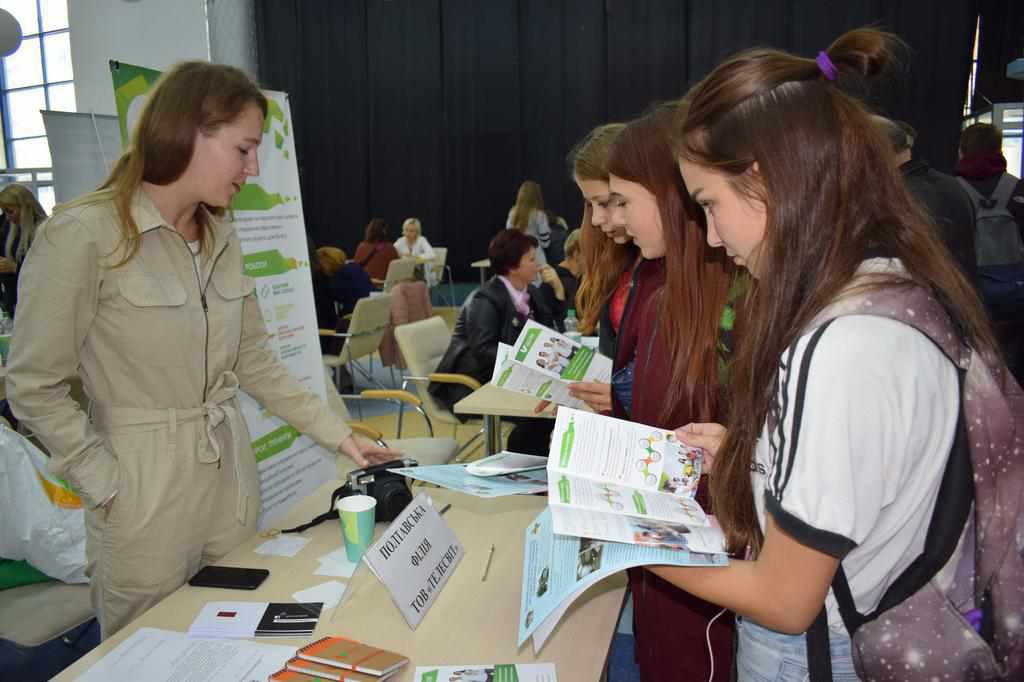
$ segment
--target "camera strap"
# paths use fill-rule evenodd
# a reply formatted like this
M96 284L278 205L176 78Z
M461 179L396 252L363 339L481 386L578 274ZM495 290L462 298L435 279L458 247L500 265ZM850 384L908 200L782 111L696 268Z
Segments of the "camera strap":
M300 533L308 529L318 525L326 520L339 518L339 513L335 507L336 501L345 495L345 485L338 488L332 493L330 507L328 511L317 516L308 522L295 527L281 530L280 533Z

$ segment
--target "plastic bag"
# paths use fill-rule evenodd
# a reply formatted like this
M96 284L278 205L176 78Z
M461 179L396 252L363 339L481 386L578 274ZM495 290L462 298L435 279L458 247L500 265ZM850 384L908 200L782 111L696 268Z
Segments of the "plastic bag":
M51 577L67 583L86 583L85 568L85 537L84 514L80 498L66 484L47 470L48 457L24 437L6 426L0 425L0 557L24 561Z

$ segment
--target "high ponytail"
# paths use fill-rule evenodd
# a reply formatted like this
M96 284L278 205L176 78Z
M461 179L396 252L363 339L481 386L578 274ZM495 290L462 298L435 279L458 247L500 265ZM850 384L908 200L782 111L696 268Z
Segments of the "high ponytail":
M754 507L750 470L757 441L775 395L778 364L783 352L797 340L818 313L840 296L869 252L876 249L900 260L913 282L933 291L948 307L969 344L985 354L999 353L978 297L941 242L935 225L907 190L897 169L892 165L888 143L877 133L865 105L844 91L848 81L877 78L891 68L902 45L897 36L873 29L857 29L841 36L815 60L765 48L741 53L724 61L688 94L689 109L676 115L677 150L682 160L722 172L736 192L765 206L765 231L757 253L758 274L745 304L744 332L738 342L730 383L728 434L721 448L710 486L715 510L732 551L759 550L762 537ZM892 279L885 284L906 284L906 279Z

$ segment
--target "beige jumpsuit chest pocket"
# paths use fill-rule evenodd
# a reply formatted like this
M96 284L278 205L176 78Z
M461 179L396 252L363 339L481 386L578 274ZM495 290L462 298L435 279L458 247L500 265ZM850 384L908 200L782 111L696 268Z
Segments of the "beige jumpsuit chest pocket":
M182 348L195 346L197 339L192 337L201 327L201 307L188 305L189 294L175 275L141 275L125 274L117 278L117 293L104 315L111 334L118 335L116 345L124 350L126 361L165 367L182 367L188 364L182 353Z
M219 346L234 356L240 344L242 332L245 298L255 290L255 281L233 267L221 266L214 270L206 297L209 312L211 339L211 344L224 344ZM233 367L236 357L228 357L228 367Z

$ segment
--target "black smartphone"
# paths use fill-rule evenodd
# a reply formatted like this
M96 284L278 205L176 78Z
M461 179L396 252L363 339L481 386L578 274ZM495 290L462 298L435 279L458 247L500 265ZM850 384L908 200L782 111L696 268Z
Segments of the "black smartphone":
M263 569L221 566L210 565L203 568L188 581L189 585L200 587L209 587L251 590L257 589L269 575L269 570Z

